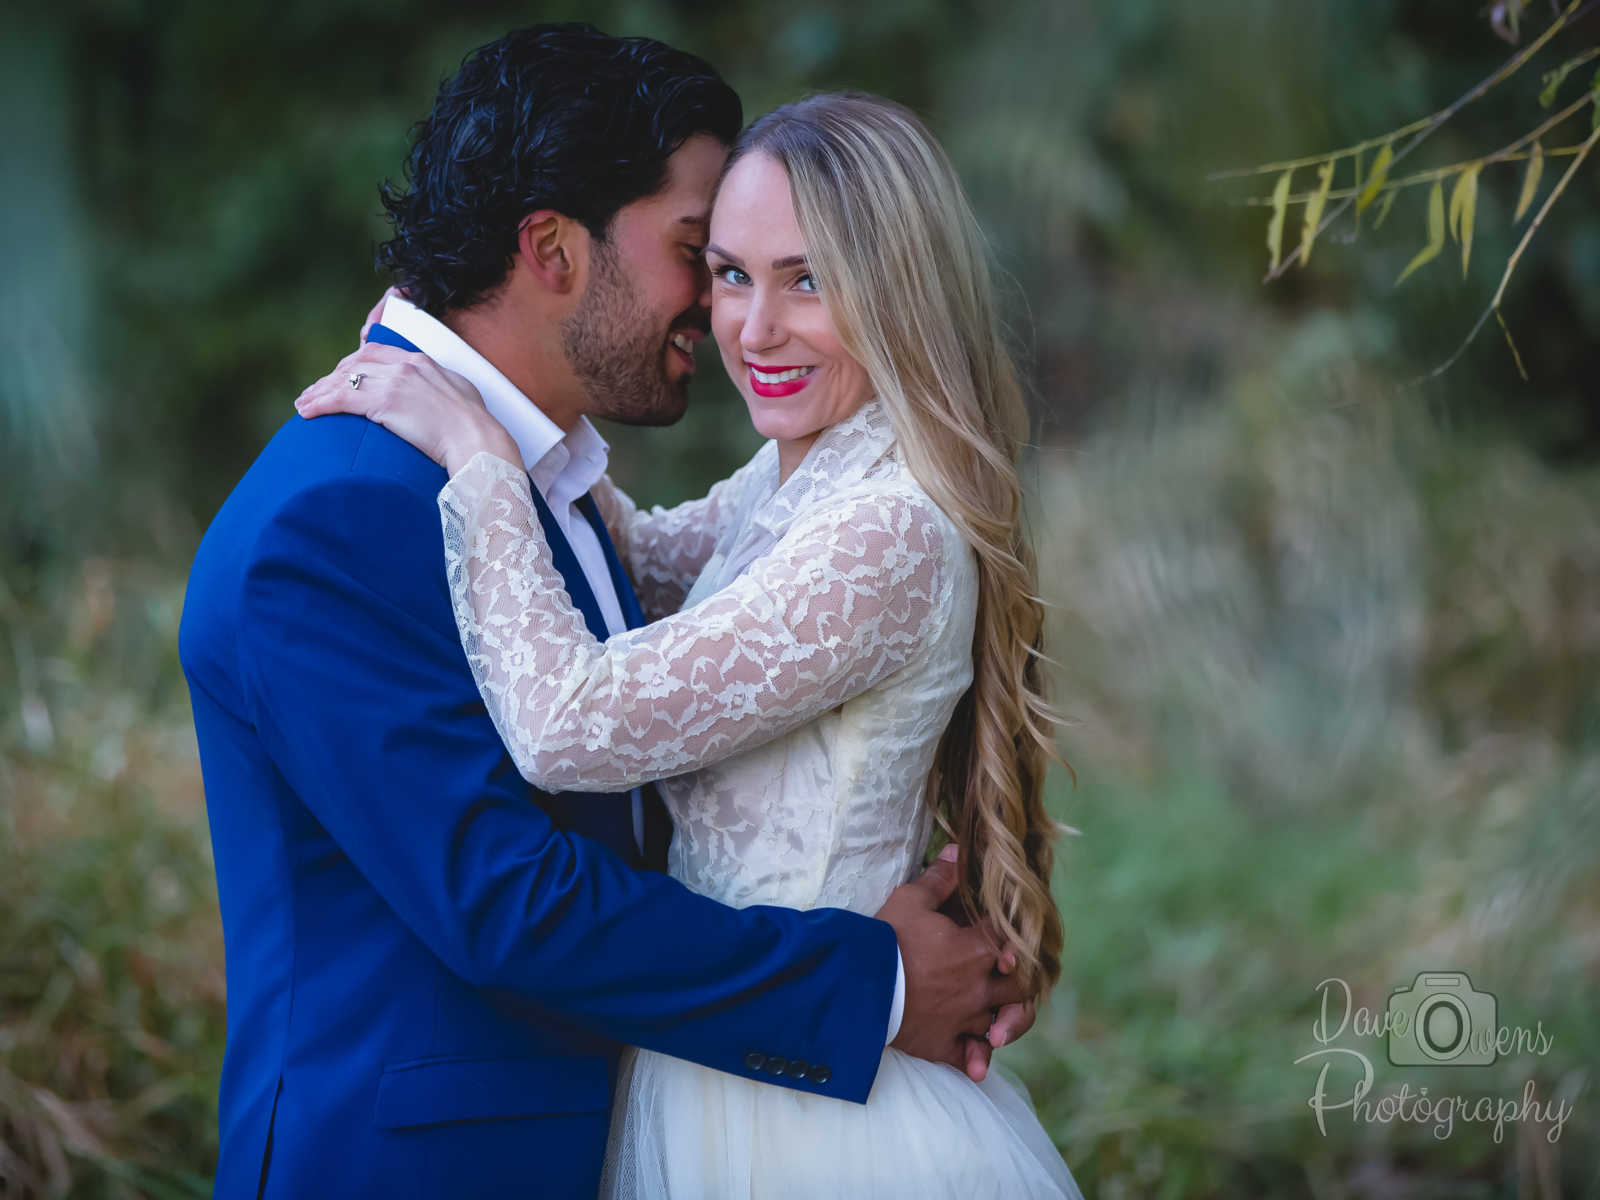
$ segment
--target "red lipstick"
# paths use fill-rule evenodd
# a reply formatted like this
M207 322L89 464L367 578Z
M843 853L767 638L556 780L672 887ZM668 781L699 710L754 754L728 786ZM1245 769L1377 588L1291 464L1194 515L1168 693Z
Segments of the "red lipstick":
M806 386L815 372L815 365L759 365L746 362L751 390L761 397L778 398L795 394ZM757 370L769 380L786 373L800 371L805 373L796 377L769 383L757 377Z

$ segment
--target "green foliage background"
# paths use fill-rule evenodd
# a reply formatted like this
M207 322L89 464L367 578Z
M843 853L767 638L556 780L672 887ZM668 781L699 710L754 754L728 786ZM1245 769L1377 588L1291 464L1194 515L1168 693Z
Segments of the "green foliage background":
M1483 306L1514 240L1515 171L1485 172L1471 277L1445 261L1389 288L1423 238L1422 193L1402 197L1381 233L1322 240L1309 268L1265 289L1264 215L1205 172L1344 145L1443 106L1508 53L1473 6L1444 0L1064 0L1011 3L482 3L78 0L0 18L0 506L0 1195L185 1196L208 1193L225 996L203 804L175 638L187 563L206 521L305 384L344 354L376 293L377 181L398 171L410 126L466 50L518 23L571 17L671 40L719 64L756 114L808 90L847 86L885 93L923 112L957 160L991 236L1040 424L1026 467L1076 787L1057 779L1057 811L1084 833L1063 846L1057 887L1069 930L1064 981L1037 1032L1003 1058L1024 1077L1087 1194L1094 1196L1600 1195L1596 1094L1600 806L1600 227L1593 169L1578 179L1523 265L1506 310L1533 378L1525 385L1493 335L1433 386L1395 388L1448 355ZM1499 998L1501 1023L1544 1027L1554 1045L1480 1071L1393 1069L1370 1039L1379 1085L1517 1098L1527 1079L1574 1107L1555 1142L1536 1126L1357 1124L1335 1111L1322 1135L1308 1110L1317 984L1336 975L1375 1011L1419 970L1460 969ZM648 501L692 495L754 448L737 400L709 358L691 418L669 432L611 430L617 476ZM1503 145L1538 120L1536 73L1509 83L1436 137L1423 167ZM1597 40L1592 18L1551 51L1556 61Z

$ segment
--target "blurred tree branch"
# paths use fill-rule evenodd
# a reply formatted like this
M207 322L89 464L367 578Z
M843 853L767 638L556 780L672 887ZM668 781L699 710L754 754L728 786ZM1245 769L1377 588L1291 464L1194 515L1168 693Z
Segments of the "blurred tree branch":
M1528 377L1499 309L1510 280L1527 247L1593 147L1600 132L1600 73L1583 95L1518 138L1490 154L1397 178L1390 178L1391 169L1464 108L1516 74L1560 33L1600 6L1600 0L1572 0L1538 37L1447 107L1419 120L1331 152L1212 173L1210 181L1278 175L1272 195L1247 197L1242 204L1271 208L1267 236L1270 264L1263 282L1277 280L1296 261L1306 266L1315 240L1354 205L1357 230L1364 211L1382 196L1376 224L1381 225L1397 192L1408 187L1431 183L1428 210L1428 242L1396 280L1397 285L1441 253L1446 237L1442 184L1449 177L1457 180L1449 201L1448 234L1461 244L1463 277L1467 272L1473 235L1479 172L1490 163L1527 160L1528 168L1514 221L1521 218L1536 192L1545 157L1571 157L1573 161L1542 206L1509 259L1493 299L1459 348L1442 364L1414 382L1436 377L1456 363L1491 315L1499 319L1523 379ZM1539 139L1586 109L1592 109L1592 134L1582 143L1545 150ZM1573 71L1600 56L1600 47L1590 47L1545 75L1539 103L1551 107L1562 83ZM1493 18L1496 31L1515 42L1525 8L1524 2L1497 4ZM1286 211L1290 204L1304 205L1305 216L1300 243L1287 256L1281 252ZM1296 169L1318 166L1318 184L1313 190L1292 194L1291 183ZM1348 158L1354 167L1354 186L1334 190L1331 185L1339 163ZM1363 179L1363 154L1377 148L1370 172Z

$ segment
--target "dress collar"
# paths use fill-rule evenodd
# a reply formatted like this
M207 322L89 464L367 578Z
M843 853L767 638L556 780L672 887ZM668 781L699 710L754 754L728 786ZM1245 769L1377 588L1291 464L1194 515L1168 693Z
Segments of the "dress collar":
M895 436L888 412L880 398L872 397L851 416L823 430L789 478L778 486L776 453L771 455L770 498L760 501L751 519L770 534L781 537L801 514L813 508L819 499L859 484L876 464L895 450Z

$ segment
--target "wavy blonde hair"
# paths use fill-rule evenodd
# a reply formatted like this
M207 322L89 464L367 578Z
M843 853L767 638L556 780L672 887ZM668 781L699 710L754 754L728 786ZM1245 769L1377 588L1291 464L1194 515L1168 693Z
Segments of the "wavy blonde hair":
M1058 827L1045 815L1042 785L1057 720L1042 691L1042 615L1033 556L1024 532L1016 460L1029 428L1022 389L1004 341L982 238L958 179L939 144L912 113L891 101L859 93L821 94L778 108L743 131L728 162L759 152L785 167L808 260L843 346L863 367L889 414L908 467L932 500L953 520L977 555L979 593L973 651L974 677L938 747L928 791L938 824L963 848L959 894L970 912L991 922L1018 952L1020 977L1031 994L1044 994L1059 976L1062 927L1049 886Z

